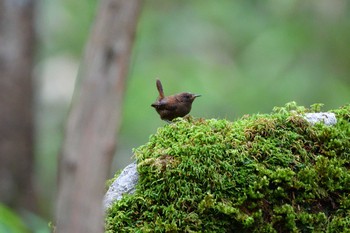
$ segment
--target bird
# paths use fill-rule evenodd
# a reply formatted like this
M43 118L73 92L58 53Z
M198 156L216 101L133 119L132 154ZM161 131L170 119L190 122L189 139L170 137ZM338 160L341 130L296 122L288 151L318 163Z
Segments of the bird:
M155 102L150 105L156 110L160 116L161 119L170 122L174 119L178 117L183 117L187 115L191 110L192 104L193 102L196 98L201 96L202 95L185 92L169 96L165 96L164 93L161 81L158 78L156 81L156 86L159 93L159 95Z

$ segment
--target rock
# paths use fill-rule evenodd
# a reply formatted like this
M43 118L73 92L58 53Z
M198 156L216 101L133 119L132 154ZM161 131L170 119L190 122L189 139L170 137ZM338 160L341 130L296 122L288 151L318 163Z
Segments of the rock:
M117 179L112 183L104 197L103 206L106 211L116 200L120 200L125 193L131 194L134 193L136 184L137 184L138 180L137 166L136 161L131 164L130 164L126 167L124 169Z
M135 187L138 181L137 164L135 162L124 168L124 169L117 179L114 181L105 195L104 200L104 210L108 209L113 203L113 202L122 198L122 195L126 193L131 194L135 191ZM321 112L319 113L308 113L304 115L305 119L312 124L319 122L323 122L327 125L331 125L336 124L337 120L334 113L326 112Z
M325 125L333 125L337 123L337 121L336 117L334 113L326 112L322 112L318 113L309 113L305 114L304 118L309 122L312 124L314 124L318 122L324 122Z

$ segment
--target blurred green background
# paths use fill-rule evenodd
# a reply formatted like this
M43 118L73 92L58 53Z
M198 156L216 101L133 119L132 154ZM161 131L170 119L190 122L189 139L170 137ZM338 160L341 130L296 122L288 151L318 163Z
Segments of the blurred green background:
M233 121L245 114L258 113L269 113L274 106L281 106L290 101L295 101L300 105L308 106L314 103L325 103L324 110L335 108L350 102L350 2L345 0L231 0L211 1L189 0L166 1L162 0L145 0L139 23L128 80L123 110L123 117L115 160L112 171L114 172L132 162L132 149L146 143L150 135L165 124L150 105L158 97L155 83L156 77L162 80L166 95L186 91L203 95L194 102L191 115L195 117L214 118L225 118ZM97 4L96 0L75 1L67 0L56 1L48 0L39 2L38 32L40 41L38 59L36 70L37 80L37 118L36 175L44 218L52 220L55 196L57 158L62 140L65 120L67 116L78 70L79 64L94 16Z

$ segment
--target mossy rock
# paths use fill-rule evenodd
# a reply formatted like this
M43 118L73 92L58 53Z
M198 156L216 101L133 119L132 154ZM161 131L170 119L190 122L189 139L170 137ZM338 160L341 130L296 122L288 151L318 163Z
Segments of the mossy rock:
M292 103L288 103L286 107L276 108L272 114L260 114L245 116L233 122L226 120L182 119L158 129L157 133L151 136L149 142L135 150L135 155L138 165L139 180L134 194L125 196L108 210L106 220L106 232L112 233L119 232L350 232L350 104L334 111L337 117L337 123L331 127L321 123L311 124L302 117L305 112L319 110L319 105L313 105L310 110Z

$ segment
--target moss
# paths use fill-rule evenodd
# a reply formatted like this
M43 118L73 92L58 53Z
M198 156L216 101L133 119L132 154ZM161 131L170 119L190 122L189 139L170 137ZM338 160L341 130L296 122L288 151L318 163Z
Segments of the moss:
M330 126L319 123L311 125L300 116L309 111L320 111L321 104L314 105L309 109L298 106L294 103L289 103L284 107L274 108L273 113L245 116L235 122L213 119L179 119L175 122L158 129L157 133L151 136L149 142L134 151L138 163L139 181L136 192L132 195L126 195L109 209L106 221L106 232L283 232L347 232L350 226L350 104L334 111L337 117L337 124Z

